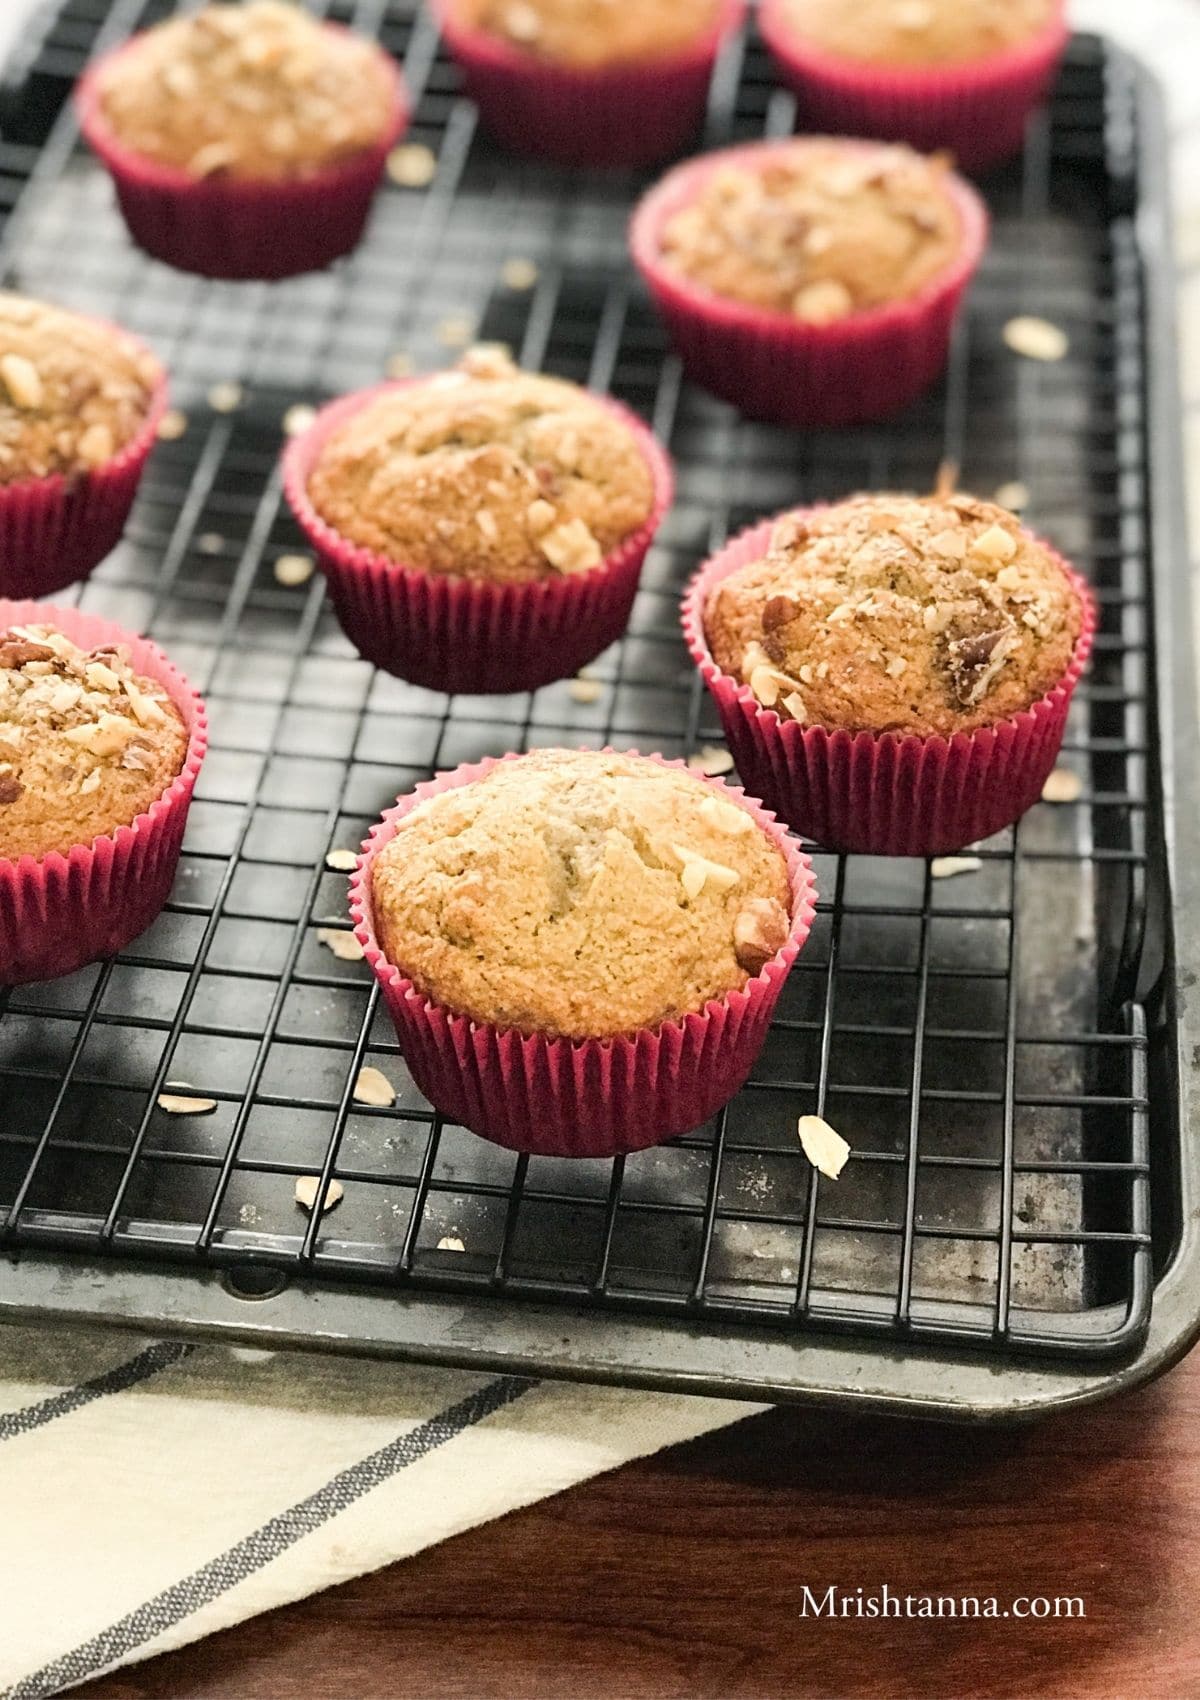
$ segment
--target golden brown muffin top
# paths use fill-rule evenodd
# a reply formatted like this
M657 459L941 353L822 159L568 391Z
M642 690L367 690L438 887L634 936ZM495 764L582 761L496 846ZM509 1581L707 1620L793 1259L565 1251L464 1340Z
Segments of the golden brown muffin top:
M760 703L786 719L833 729L948 736L994 723L1029 708L1061 680L1071 661L1084 618L1079 597L1059 562L1004 509L968 496L875 495L780 519L765 557L730 574L714 588L704 615L711 655L723 671L746 683Z
M386 392L354 413L321 448L308 482L308 495L323 520L351 542L411 567L495 582L525 582L588 569L598 563L646 520L654 503L653 479L645 454L632 430L585 391L564 380L520 373L502 353L479 348L452 372Z
M91 471L113 458L141 428L163 372L146 349L117 329L86 317L17 294L0 292L0 486L55 474L76 475Z
M1037 34L1051 19L1055 0L785 0L784 15L797 34L832 54L857 60L913 66L961 63L977 60L1013 47Z
M785 942L790 928L788 870L778 847L737 800L686 771L625 755L547 749L494 767L484 778L432 798L411 811L373 866L375 929L385 955L426 996L474 1019L563 1037L607 1037L673 1020L743 986Z
M112 133L131 151L199 178L280 179L305 175L340 162L380 142L395 110L395 81L385 55L373 44L346 31L330 29L285 0L251 0L245 5L213 4L150 28L105 68L99 86L100 109Z
M41 856L112 834L118 826L130 823L166 791L183 768L189 736L178 710L160 685L133 672L127 648L104 645L85 651L51 626L34 624L0 629L0 857Z
M759 308L787 313L813 325L831 323L859 311L914 295L949 265L961 242L961 219L947 189L948 167L944 159L925 157L902 145L863 146L829 138L800 139L785 148L768 145L757 159L733 160L713 172L694 200L666 221L660 238L661 254L671 269L718 296Z
M665 57L683 50L715 25L721 0L549 0L451 0L451 15L462 25L488 33L525 52L582 69L592 69L609 64Z

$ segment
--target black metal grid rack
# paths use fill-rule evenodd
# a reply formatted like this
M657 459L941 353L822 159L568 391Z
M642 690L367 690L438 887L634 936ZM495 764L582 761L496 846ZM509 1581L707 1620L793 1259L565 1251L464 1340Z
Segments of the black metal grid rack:
M661 1315L700 1344L732 1325L789 1331L799 1343L826 1327L923 1349L965 1344L1065 1363L1136 1350L1149 1325L1155 1258L1172 1239L1170 1202L1151 1241L1150 1153L1169 1193L1180 1131L1170 1101L1148 1101L1153 1036L1163 1028L1145 916L1161 914L1164 873L1150 650L1143 273L1135 226L1137 105L1130 66L1091 37L1074 42L1050 111L1032 122L1022 158L987 182L994 236L942 385L894 425L807 436L752 425L684 382L624 256L626 214L643 181L514 161L488 145L425 16L405 0L340 0L329 13L379 36L402 61L417 106L410 136L437 157L427 188L387 187L360 252L329 273L275 286L210 284L171 273L130 246L104 175L80 147L69 110L49 121L89 53L170 9L140 0L66 0L10 88L0 172L4 282L124 321L166 358L187 432L156 448L125 542L77 594L85 607L150 631L208 697L213 732L172 903L123 956L61 981L0 994L0 1242L14 1254L86 1254L94 1266L223 1273L229 1291L273 1293L289 1284L452 1297L487 1339L460 1361L501 1361L519 1305L561 1304L594 1316ZM681 585L703 554L764 512L861 488L927 487L945 457L983 494L1018 478L1030 491L1029 515L1096 583L1103 618L1094 663L1075 704L1063 760L1084 782L1077 803L1039 806L1015 829L977 848L978 867L942 880L928 864L815 854L822 904L752 1083L715 1123L663 1148L613 1163L518 1159L440 1121L415 1092L364 965L335 960L316 930L346 924L344 877L325 870L327 850L356 846L382 807L436 767L547 742L691 752L720 734L677 632ZM600 698L584 704L566 682L525 697L447 699L373 672L345 643L316 578L285 589L273 563L305 546L280 501L278 462L286 410L377 379L399 361L430 370L467 337L509 342L522 362L609 390L649 419L677 459L679 498L649 559L629 636L594 666ZM795 112L752 35L729 49L714 80L706 143L790 131ZM797 1148L796 1116L820 1110L849 1138L855 1155L837 1185L819 1181ZM1002 345L1004 322L1032 311L1067 329L1071 354L1053 367L1017 361ZM342 1182L339 1207L310 1221L293 1201L298 1175ZM395 1108L374 1111L351 1100L362 1064L379 1066L399 1089ZM169 1080L219 1100L205 1119L167 1116L155 1102ZM585 1374L566 1341L543 1367ZM1170 949L1158 918L1152 957Z

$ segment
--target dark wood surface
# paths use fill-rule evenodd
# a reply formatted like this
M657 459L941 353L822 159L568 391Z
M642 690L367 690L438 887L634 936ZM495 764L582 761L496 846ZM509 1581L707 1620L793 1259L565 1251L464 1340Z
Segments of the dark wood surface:
M1018 1431L970 1431L776 1411L624 1469L385 1570L76 1691L89 1697L209 1697L233 1700L618 1700L803 1700L807 1697L1080 1697L1085 1700L1189 1700L1200 1695L1200 1352L1156 1385L1098 1408ZM885 1581L893 1593L1084 1597L1086 1619L1046 1621L801 1620L802 1587L878 1590Z

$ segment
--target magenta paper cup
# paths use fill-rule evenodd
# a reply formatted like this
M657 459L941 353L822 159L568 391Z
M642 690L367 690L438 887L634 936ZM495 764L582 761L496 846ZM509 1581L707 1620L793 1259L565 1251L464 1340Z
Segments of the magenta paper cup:
M724 0L714 26L684 50L646 62L626 62L590 69L554 64L456 20L446 0L434 0L434 8L448 51L461 70L466 90L491 134L511 151L540 156L568 166L630 168L659 162L686 148L702 126L714 63L724 40L742 24L745 0Z
M112 175L120 208L132 238L146 253L178 269L218 280L276 280L323 268L357 247L391 149L408 124L409 110L402 78L390 56L381 53L395 82L392 119L378 143L340 164L291 180L196 179L181 169L161 164L124 146L108 126L99 101L99 79L107 65L136 45L136 37L88 67L75 91L76 107L82 134Z
M966 182L951 174L947 184L961 224L961 246L952 264L911 297L857 313L829 325L807 324L785 313L722 298L669 268L662 259L659 239L667 221L694 200L711 176L731 164L747 169L804 145L806 137L745 144L704 155L675 167L637 204L630 227L631 256L646 282L689 377L751 418L797 427L824 428L884 419L906 406L933 383L946 365L952 331L965 293L984 253L989 222L983 202ZM844 148L871 149L879 144L845 141Z
M703 618L711 591L725 576L766 554L776 521L768 520L743 533L702 567L688 586L681 617L689 651L715 701L740 778L797 831L825 848L844 852L915 857L945 855L982 840L1012 824L1038 800L1061 747L1071 699L1091 651L1096 627L1096 607L1088 584L1050 546L1036 539L1060 564L1080 598L1084 620L1069 668L1054 689L1024 712L992 726L952 737L859 733L798 724L762 707L747 686L720 669L712 657Z
M921 150L949 149L963 168L973 172L998 163L1021 148L1029 114L1043 102L1051 86L1069 36L1061 0L1044 28L1027 40L985 58L957 64L920 66L875 64L834 55L805 40L787 18L786 0L762 0L758 22L782 81L797 94L804 128L906 142Z
M354 413L390 390L430 381L420 378L381 385L343 398L322 409L312 427L289 443L284 456L284 489L290 508L318 555L341 627L363 657L384 670L417 685L442 692L497 693L528 691L573 675L623 635L629 620L644 558L673 497L673 476L668 456L642 422L614 400L595 398L635 434L653 478L654 502L649 517L598 565L585 571L522 584L494 584L412 567L350 543L320 517L308 496L308 477L325 442Z
M0 595L8 597L37 597L50 594L86 577L119 543L168 400L167 379L161 368L140 429L111 460L96 468L70 477L61 473L0 486ZM138 341L122 330L118 333L129 342Z
M349 890L356 935L379 982L412 1076L425 1096L449 1120L510 1149L543 1156L609 1157L655 1145L702 1125L743 1086L762 1047L782 985L809 932L815 911L816 890L810 862L770 812L735 788L708 779L713 788L746 809L785 854L791 891L791 929L783 948L743 987L707 1004L703 1010L624 1038L597 1040L553 1038L474 1021L426 998L383 954L375 936L371 886L373 862L409 811L428 798L483 777L497 762L491 758L438 775L388 810L365 842ZM685 766L653 755L663 766Z
M0 985L8 986L70 974L87 963L115 954L147 928L165 905L174 879L193 790L207 745L206 711L198 694L158 648L107 620L74 609L35 602L0 600L0 629L28 623L52 625L80 646L127 645L135 671L163 686L180 713L190 736L182 769L169 788L130 824L119 826L113 834L38 858L26 854L15 861L0 856Z

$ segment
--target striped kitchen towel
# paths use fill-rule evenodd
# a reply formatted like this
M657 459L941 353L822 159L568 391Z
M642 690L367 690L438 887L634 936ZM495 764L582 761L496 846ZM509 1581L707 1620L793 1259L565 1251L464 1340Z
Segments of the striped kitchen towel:
M629 1460L737 1420L759 1406L295 1354L273 1354L83 1332L50 1333L0 1329L0 1691L7 1700L35 1700L398 1559Z

